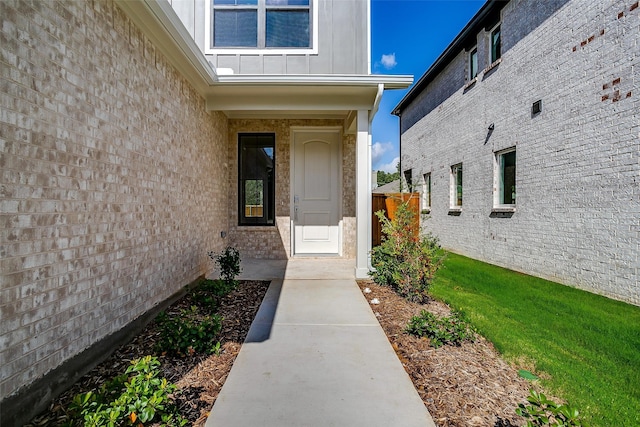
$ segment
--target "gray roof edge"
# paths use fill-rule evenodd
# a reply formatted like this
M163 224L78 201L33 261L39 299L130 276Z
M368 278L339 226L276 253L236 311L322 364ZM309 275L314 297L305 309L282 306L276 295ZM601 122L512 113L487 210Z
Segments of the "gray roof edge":
M469 39L477 33L479 29L491 22L502 9L511 0L487 0L487 1L430 67L413 86L396 106L392 111L393 115L400 116L405 107L418 96L421 92L450 62L458 53L460 49L464 49L469 42Z

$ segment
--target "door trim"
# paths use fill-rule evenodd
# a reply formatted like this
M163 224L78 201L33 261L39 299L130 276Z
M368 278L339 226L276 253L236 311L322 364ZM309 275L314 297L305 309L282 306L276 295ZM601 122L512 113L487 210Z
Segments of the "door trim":
M294 213L294 203L295 187L294 183L295 175L295 137L297 134L325 132L338 134L338 200L341 201L343 197L343 170L344 166L343 159L343 126L290 126L290 163L289 167L290 183L290 195L289 199L290 213L290 256L299 258L310 257L319 257L334 256L343 257L343 202L338 203L338 254L330 253L331 254L323 253L311 254L307 253L299 254L295 254L295 236Z

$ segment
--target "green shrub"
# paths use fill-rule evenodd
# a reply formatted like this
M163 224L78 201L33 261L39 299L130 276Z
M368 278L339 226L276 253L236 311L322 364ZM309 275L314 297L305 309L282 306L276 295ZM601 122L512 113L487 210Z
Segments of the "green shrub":
M228 282L220 279L216 280L208 279L202 282L194 291L194 294L198 297L202 296L209 297L222 297L228 294L235 288L235 284L232 282Z
M231 285L234 289L237 284L236 277L240 274L241 270L240 264L241 260L240 254L238 250L232 247L228 246L221 253L217 254L212 251L208 252L208 256L213 260L220 271L220 277L227 285Z
M449 317L438 318L432 313L422 310L420 314L411 318L406 328L406 332L412 335L420 337L428 337L432 346L437 348L445 344L458 345L465 340L472 341L475 339L475 332L472 326L462 318L461 314L457 312L453 312Z
M139 359L134 360L125 373L105 383L98 392L92 391L75 396L70 406L70 413L75 416L73 424L95 427L102 426L114 427L119 426L141 425L145 423L158 423L169 426L183 426L188 423L179 413L170 395L176 390L176 386L170 383L164 378L160 378L159 363L156 357L146 356Z
M527 427L549 426L560 427L576 427L587 426L580 418L580 415L578 410L568 405L563 404L559 404L547 398L544 394L536 392L535 390L530 390L530 395L527 399L529 405L519 403L516 413L527 420Z
M182 310L178 316L168 316L165 312L161 312L156 319L160 329L160 336L157 345L158 350L180 355L192 355L196 353L204 353L209 354L214 352L216 347L216 339L221 329L222 318L215 314L201 314L196 306L192 306L189 310Z
M428 300L428 289L435 273L442 262L444 254L440 247L436 238L431 235L419 236L416 217L406 202L399 205L393 220L386 218L383 210L375 213L381 222L383 235L382 244L372 249L372 265L375 270L371 272L372 278L377 284L393 288L397 293L410 301L421 303Z
M193 304L200 308L203 312L212 313L216 311L220 303L220 299L230 293L236 286L232 283L228 283L218 279L204 279L197 287L190 291L189 297Z

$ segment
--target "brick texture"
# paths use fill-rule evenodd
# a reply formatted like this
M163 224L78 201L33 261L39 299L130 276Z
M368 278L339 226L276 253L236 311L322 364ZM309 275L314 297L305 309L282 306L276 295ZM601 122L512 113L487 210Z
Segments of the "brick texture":
M264 120L234 119L229 121L228 162L231 166L229 173L229 243L238 248L245 257L263 259L288 259L291 255L291 245L290 206L291 200L290 187L291 183L290 170L291 159L290 154L291 127L300 126L318 127L323 126L342 126L342 120L316 120L282 119ZM270 132L275 134L276 148L276 226L238 226L237 200L238 160L238 133ZM355 258L355 135L344 135L342 143L342 183L343 203L342 207L343 233L343 258Z
M13 393L107 335L119 329L212 268L206 250L220 250L225 243L218 230L227 228L229 166L220 160L226 157L228 138L227 119L220 113L207 113L204 101L153 45L111 1L0 1L0 281L0 399Z
M442 82L447 75L438 76L403 113L402 156L402 170L412 169L414 180L429 172L433 175L431 216L423 222L424 229L436 233L446 248L468 256L636 304L640 304L640 85L637 75L640 64L640 10L632 0L578 0L556 3L531 0L512 0L502 11L502 62L489 72L481 73L477 82L465 90L461 81L455 93ZM492 214L494 191L495 152L512 147L517 149L517 205L513 216ZM450 166L461 162L463 166L463 205L460 215L450 215ZM478 34L480 70L488 66L488 30ZM466 59L463 51L445 71L459 80ZM532 103L542 99L543 112L532 115ZM429 105L433 97L442 99L437 106ZM492 133L488 129L492 122L495 127Z

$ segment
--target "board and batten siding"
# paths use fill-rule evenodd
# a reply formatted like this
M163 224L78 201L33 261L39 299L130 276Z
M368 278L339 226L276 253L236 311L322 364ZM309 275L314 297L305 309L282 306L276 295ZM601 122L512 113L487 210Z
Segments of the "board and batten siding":
M228 54L206 54L207 59L217 68L230 68L236 74L368 74L369 51L368 40L368 0L311 0L317 2L318 24L318 48L315 54L297 53L292 48L291 53L283 54L269 53L268 49L258 54L248 54L237 53L237 49ZM210 11L210 0L169 0L174 10L203 52L205 51L205 34L209 31L206 27L205 17Z

